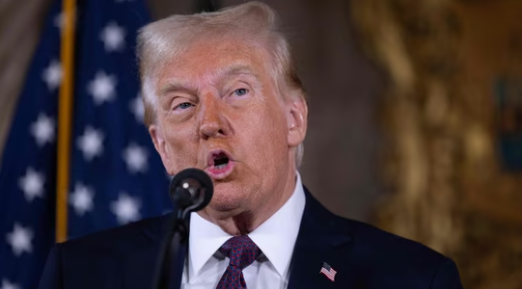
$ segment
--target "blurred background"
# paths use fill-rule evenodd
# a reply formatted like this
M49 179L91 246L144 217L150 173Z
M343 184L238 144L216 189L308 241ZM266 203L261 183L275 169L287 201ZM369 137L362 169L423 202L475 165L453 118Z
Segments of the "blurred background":
M307 91L310 111L304 161L301 172L305 184L322 203L337 214L367 222L399 235L419 241L455 259L466 288L522 288L522 0L322 0L264 0L279 13L291 43L299 73ZM0 5L0 147L3 151L2 174L10 170L16 160L6 162L6 155L19 155L22 141L13 131L27 131L20 116L19 127L14 129L16 115L27 115L20 103L21 94L29 100L36 93L26 91L31 68L36 65L38 51L49 52L41 43L50 37L46 29L56 23L56 16L50 16L57 1L48 0L28 1L3 0ZM138 0L93 1L97 6L82 10L79 3L77 30L76 57L81 54L89 59L90 40L79 33L91 34L88 19L111 16L100 3L109 2L113 5L129 5L129 9L116 6L107 9L124 21L137 18L141 24L173 14L215 9L244 2L240 0L150 0L145 3L150 13L142 6L134 6ZM38 232L26 230L32 221L27 219L25 228L4 210L1 215L6 243L0 246L0 278L4 286L24 283L19 278L37 276L43 261L34 261L33 275L24 275L12 269L5 270L9 254L22 258L37 249L28 245L14 245L15 241L36 242ZM115 216L90 223L88 229L76 231L70 237L164 212L165 208L157 204L146 213L135 213L136 207L145 211L150 195L137 206L120 194L112 211ZM10 192L2 189L0 201L11 207L18 202L7 194L27 194L27 186L20 185L15 176L3 175L0 184L17 183ZM47 181L44 189L51 191L41 212L50 220L47 230L54 230L54 212L59 206L54 203L55 181ZM159 163L156 159L149 164L148 172L165 179ZM45 257L54 237L54 231L41 248L40 260ZM77 59L74 68L78 81L82 81L80 64L92 62ZM136 97L138 88L128 87L124 90L129 102ZM127 29L124 40L132 44L135 30ZM120 60L133 64L131 44L126 57ZM74 104L73 119L85 108ZM55 169L52 152L46 168ZM127 76L130 82L137 82L137 72ZM72 180L66 191L78 192ZM71 169L80 167L71 156ZM59 121L55 118L51 130L57 130ZM79 206L70 202L71 215ZM107 54L111 40L103 40ZM147 142L144 132L135 137ZM78 169L73 174L80 175L89 172ZM82 131L73 127L73 134L82 135ZM150 159L155 153L148 142ZM100 122L112 122L113 114ZM156 204L165 201L164 197L157 197ZM33 289L35 281L23 286ZM134 154L138 167L140 154ZM92 41L99 41L97 31ZM34 77L39 78L42 72L35 72ZM121 141L130 136L122 134Z

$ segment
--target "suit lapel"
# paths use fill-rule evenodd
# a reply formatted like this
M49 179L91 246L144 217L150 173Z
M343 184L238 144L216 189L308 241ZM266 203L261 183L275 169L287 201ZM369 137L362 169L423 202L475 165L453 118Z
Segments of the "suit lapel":
M340 218L327 211L318 201L316 201L305 187L306 200L306 204L297 239L291 264L289 284L288 289L313 288L351 288L355 282L354 269L350 260L350 244L351 236L345 225L341 225ZM333 269L337 272L333 281L320 273L323 263L327 263Z

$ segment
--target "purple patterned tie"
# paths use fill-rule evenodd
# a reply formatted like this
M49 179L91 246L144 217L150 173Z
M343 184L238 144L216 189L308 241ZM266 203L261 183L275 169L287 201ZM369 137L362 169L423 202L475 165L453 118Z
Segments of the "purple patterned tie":
M216 289L245 289L247 288L242 271L246 267L253 263L255 259L259 256L261 252L257 245L246 235L230 238L219 250L221 253L230 258L230 262L224 274L217 285Z

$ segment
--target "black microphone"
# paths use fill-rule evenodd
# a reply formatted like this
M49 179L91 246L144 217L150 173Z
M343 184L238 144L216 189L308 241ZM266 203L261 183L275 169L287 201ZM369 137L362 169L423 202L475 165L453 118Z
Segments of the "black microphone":
M185 220L189 213L201 210L209 204L213 194L213 185L211 179L204 171L194 168L190 168L182 171L175 175L175 177L170 181L169 194L171 199L178 212L178 218Z
M183 265L187 250L187 242L189 234L188 225L190 217L190 213L198 211L205 207L210 203L213 193L213 185L209 176L204 171L197 169L191 168L182 171L175 175L170 184L169 189L169 195L174 205L174 212L167 225L166 232L160 252L154 281L152 289L180 288L183 271Z

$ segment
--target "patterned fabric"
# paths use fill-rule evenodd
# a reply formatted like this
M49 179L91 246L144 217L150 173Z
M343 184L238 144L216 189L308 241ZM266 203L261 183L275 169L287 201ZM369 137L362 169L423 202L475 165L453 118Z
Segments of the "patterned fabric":
M218 284L216 289L239 289L237 288L245 289L247 288L242 271L244 269L254 262L261 252L257 245L246 235L243 236L233 237L226 242L219 250L221 253L230 258L230 263Z

